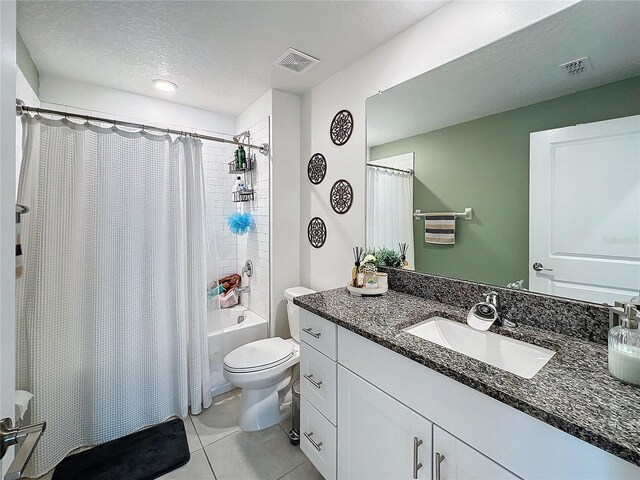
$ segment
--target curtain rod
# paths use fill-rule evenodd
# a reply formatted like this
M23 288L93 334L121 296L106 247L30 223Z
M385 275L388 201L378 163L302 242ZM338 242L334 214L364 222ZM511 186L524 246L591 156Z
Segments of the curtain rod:
M196 134L195 132L189 132L141 124L94 116L71 113L60 111L35 107L27 106L21 101L16 98L16 112L17 116L21 116L25 113L30 112L38 114L45 114L58 115L67 118L75 118L87 120L87 122L92 121L101 122L133 128L138 128L142 130L153 130L170 134L195 137L199 139L248 147L258 149L261 154L268 155L269 151L269 144L265 143L257 145L212 136Z
M385 169L406 174L413 175L413 170L409 169L407 170L390 167L386 166L367 163L366 165L370 167L376 168Z

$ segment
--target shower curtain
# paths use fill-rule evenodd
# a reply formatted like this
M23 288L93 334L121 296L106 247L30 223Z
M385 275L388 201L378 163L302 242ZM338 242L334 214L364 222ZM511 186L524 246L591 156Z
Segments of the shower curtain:
M20 202L32 208L23 225L25 268L17 287L17 388L34 393L28 422L47 421L47 429L30 465L29 476L38 476L50 470L72 450L117 438L174 416L187 416L189 405L195 414L212 403L206 337L206 241L201 141L191 138L176 138L85 124L23 115L23 156L18 196Z
M406 257L411 269L414 265L413 210L413 174L398 172L375 167L367 166L366 231L366 245L370 248L377 248L384 247L399 251L399 243L407 243L408 247Z

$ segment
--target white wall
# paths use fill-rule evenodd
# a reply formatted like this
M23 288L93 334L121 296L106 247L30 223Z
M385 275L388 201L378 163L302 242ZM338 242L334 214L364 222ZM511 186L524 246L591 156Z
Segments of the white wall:
M269 189L270 221L270 260L269 309L271 321L270 334L286 338L290 336L283 297L285 288L300 285L299 250L299 217L300 191L299 187L300 155L300 96L276 90L270 90L238 117L237 131L240 132L256 124L266 117L270 118L270 185ZM243 260L239 254L239 262Z
M40 98L42 102L75 107L99 113L115 114L119 117L126 117L144 119L149 122L156 122L205 130L212 132L232 134L235 130L235 118L227 115L187 106L171 102L171 94L167 93L167 101L88 83L43 74L40 78Z
M300 255L302 283L315 289L325 289L344 285L348 280L353 263L351 247L364 245L365 237L364 219L366 139L365 124L365 102L366 98L484 46L570 6L574 1L529 1L525 2L451 2L409 29L374 50L303 96L301 108L301 165L304 167L313 153L318 152L325 154L328 166L326 178L319 186L310 185L305 168L300 169L301 201ZM331 211L328 198L331 185L339 178L348 179L354 190L354 203L350 211L342 216ZM334 115L341 109L348 109L354 117L354 131L348 143L340 147L333 145L329 137L329 126ZM327 241L321 249L310 247L306 231L309 220L315 216L322 217L327 226Z
M16 29L16 1L2 1L0 5L0 216L0 418L9 417L14 419L15 371L15 205L15 135ZM4 473L12 460L14 451L13 447L0 462L0 477L4 478Z
M271 312L274 335L286 338L290 336L284 296L284 289L300 285L300 184L298 180L300 176L300 96L276 90L273 90L272 107L272 136L273 140L271 189L272 193L271 223L272 227L271 246L272 258L271 282L272 292Z

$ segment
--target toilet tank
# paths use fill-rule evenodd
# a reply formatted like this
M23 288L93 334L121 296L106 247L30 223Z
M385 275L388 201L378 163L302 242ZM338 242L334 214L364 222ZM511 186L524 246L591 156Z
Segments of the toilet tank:
M308 294L315 293L315 291L301 286L296 287L292 287L285 290L284 295L286 301L288 321L291 335L298 343L300 341L299 332L299 317L300 307L294 305L293 300L295 297Z

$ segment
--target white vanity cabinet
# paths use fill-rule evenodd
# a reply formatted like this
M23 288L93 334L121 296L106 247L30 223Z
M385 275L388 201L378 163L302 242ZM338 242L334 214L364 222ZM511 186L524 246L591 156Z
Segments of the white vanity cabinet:
M338 479L383 480L406 478L423 479L431 479L432 423L343 367L339 366L338 371L338 417L340 421L338 432Z
M468 480L515 480L520 478L466 444L456 437L434 424L433 433L433 479L440 480L463 479Z
M594 479L639 480L640 468L514 408L307 311L302 310L300 321L305 330L301 331L301 449L327 480L378 479L485 480L544 479L581 480Z
M301 394L300 413L300 446L302 450L326 480L336 479L337 435L337 417L336 413L337 403L337 325L304 310L300 310L300 390Z

